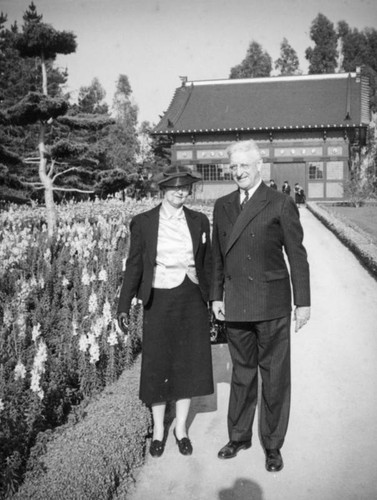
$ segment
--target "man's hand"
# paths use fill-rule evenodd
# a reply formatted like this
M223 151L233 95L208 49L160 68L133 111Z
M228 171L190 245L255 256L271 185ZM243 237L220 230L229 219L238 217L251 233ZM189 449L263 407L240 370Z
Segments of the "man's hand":
M295 310L294 317L294 319L296 323L295 328L295 332L296 332L308 322L310 318L310 307L306 306L297 306Z
M129 319L128 314L124 312L120 312L119 314L118 312L117 319L118 325L120 329L124 334L128 334L128 327Z
M214 314L216 319L220 321L225 321L225 311L224 302L222 301L213 301L212 304L212 310Z

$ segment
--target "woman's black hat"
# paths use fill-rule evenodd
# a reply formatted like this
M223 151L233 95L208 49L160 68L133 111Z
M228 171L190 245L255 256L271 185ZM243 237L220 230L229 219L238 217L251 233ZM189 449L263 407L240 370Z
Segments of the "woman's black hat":
M156 182L160 188L167 187L178 187L190 185L201 180L201 176L198 172L193 172L189 167L178 165L170 165L160 174L156 178Z

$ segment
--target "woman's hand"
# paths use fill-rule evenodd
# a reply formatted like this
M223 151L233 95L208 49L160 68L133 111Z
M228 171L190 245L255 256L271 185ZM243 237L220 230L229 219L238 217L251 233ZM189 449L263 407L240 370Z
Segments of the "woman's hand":
M220 321L225 321L225 311L224 302L222 301L213 301L212 304L212 310L214 314L216 319Z
M128 314L124 312L120 312L119 314L118 312L117 319L118 325L121 331L126 334L128 333L128 329L129 319Z

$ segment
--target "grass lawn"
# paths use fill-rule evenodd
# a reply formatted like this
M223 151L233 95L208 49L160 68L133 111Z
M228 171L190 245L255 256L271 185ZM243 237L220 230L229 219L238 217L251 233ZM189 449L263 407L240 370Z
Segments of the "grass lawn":
M372 242L377 245L377 206L365 206L356 208L352 207L336 206L332 206L328 204L324 204L321 206L348 225L357 230L359 228L363 231L368 234Z

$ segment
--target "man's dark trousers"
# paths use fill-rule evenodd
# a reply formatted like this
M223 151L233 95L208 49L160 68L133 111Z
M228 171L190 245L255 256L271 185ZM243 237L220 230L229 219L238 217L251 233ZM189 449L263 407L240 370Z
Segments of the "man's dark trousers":
M262 380L262 389L259 427L263 444L266 449L281 448L283 444L288 425L290 402L290 328L291 316L284 317L266 321L254 322L227 322L227 333L228 345L233 365L232 379L228 413L228 430L230 440L239 441L246 441L252 438L252 428L258 397L258 363Z

